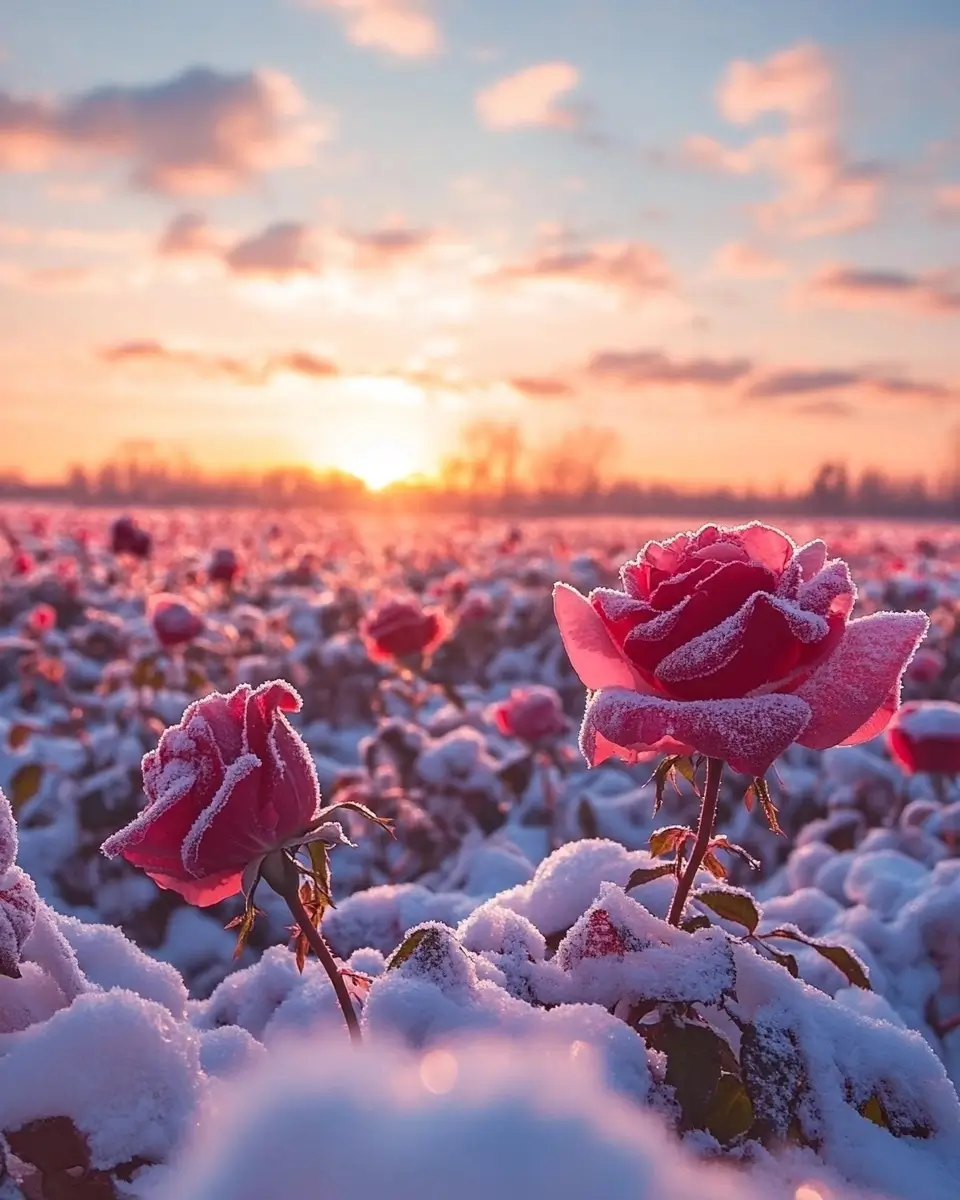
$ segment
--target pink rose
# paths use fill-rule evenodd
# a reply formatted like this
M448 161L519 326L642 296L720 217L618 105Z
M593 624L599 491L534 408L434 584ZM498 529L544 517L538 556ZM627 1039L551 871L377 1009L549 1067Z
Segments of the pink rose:
M434 609L425 609L415 600L392 599L364 619L362 633L372 658L383 660L403 659L430 654L442 641L446 633L445 623L440 612Z
M147 804L136 819L104 842L103 851L110 857L121 856L150 875L161 887L176 891L191 903L204 908L254 885L264 858L278 849L320 839L332 844L341 838L339 826L329 824L310 829L320 807L320 793L314 764L307 747L282 714L300 710L302 700L288 683L276 679L253 690L246 683L227 696L216 692L188 706L179 725L164 731L156 750L144 756L142 768Z
M891 755L908 774L921 773L957 775L960 771L960 705L951 701L912 701L904 704L891 722L886 732L887 745Z
M30 877L15 864L18 846L15 820L9 802L0 790L0 975L15 978L20 978L19 964L23 947L35 924L38 902L36 890Z
M597 588L587 598L563 583L555 588L555 610L564 644L575 671L591 693L581 733L581 749L592 766L616 754L631 760L660 753L699 753L726 761L735 771L759 777L793 741L817 749L866 741L882 731L899 704L901 674L929 624L923 613L880 613L850 622L856 592L845 562L826 559L826 546L818 540L798 549L787 534L755 522L731 529L709 525L662 542L651 541L621 572L623 590Z
M230 547L220 547L215 550L211 556L208 571L209 578L214 581L228 584L232 583L239 571L239 561L235 552Z
M530 686L511 690L509 698L491 707L491 714L500 732L532 744L563 733L569 728L560 699L554 689L542 686Z
M946 665L945 657L941 652L932 647L922 646L917 651L907 668L904 679L909 683L921 687L928 686L936 682L942 674Z
M204 631L204 621L199 612L186 601L172 594L161 593L151 597L148 604L152 625L157 638L163 647L168 649L191 642Z
M138 526L133 519L127 516L122 516L115 521L111 529L111 549L115 555L125 554L136 558L145 559L150 556L152 540L150 534Z
M34 636L40 636L53 630L57 622L57 614L55 609L49 604L42 602L34 606L26 618L27 631Z

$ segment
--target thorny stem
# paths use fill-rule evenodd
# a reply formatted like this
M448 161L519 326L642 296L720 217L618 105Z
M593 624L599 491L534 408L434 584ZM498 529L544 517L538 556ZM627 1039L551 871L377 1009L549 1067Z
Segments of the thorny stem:
M669 924L679 926L683 911L697 873L709 846L716 820L723 761L717 758L708 758L705 783L695 841L691 854L679 879L667 919Z
M300 899L296 887L283 891L283 897L300 928L327 974L333 986L351 1037L354 1043L360 1044L361 1039L360 1026L348 990L334 958L319 929L313 925Z

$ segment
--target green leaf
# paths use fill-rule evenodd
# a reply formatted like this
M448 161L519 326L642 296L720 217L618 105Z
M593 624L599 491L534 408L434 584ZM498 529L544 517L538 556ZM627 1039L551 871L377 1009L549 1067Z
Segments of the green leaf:
M655 830L650 836L648 844L650 852L655 857L672 852L695 835L687 826L671 825Z
M794 941L811 948L834 965L846 978L851 985L867 990L872 990L868 973L864 965L850 950L843 946L822 941L804 934L800 930L793 927L781 927L761 935L762 939L780 938Z
M654 1025L641 1024L637 1029L648 1045L667 1056L665 1082L674 1089L674 1096L681 1112L680 1127L682 1131L707 1128L723 1072L738 1073L738 1066L735 1055L724 1038L706 1023L680 1022L667 1014Z
M392 821L388 818L380 817L364 804L358 801L345 799L337 801L323 808L311 824L311 830L317 828L327 820L332 813L338 809L345 809L354 811L368 820L376 824L394 836Z
M746 1134L754 1122L753 1106L744 1084L738 1076L732 1073L725 1073L720 1076L713 1100L706 1118L706 1128L721 1144L729 1144Z
M725 835L719 835L712 838L709 844L711 850L722 850L740 857L752 870L759 870L761 866L760 862L746 851L743 847L731 842Z
M799 967L795 957L789 953L777 951L765 943L763 943L764 950L771 958L786 969L793 978L799 979L800 976Z
M777 1024L757 1024L747 1023L742 1026L740 1049L740 1063L744 1084L754 1111L756 1132L763 1141L785 1139L793 1126L799 1134L799 1115L801 1104L808 1087L805 1066L796 1033L790 1027Z
M720 861L709 849L704 855L702 862L702 866L716 879L723 880L727 879L727 871L724 865Z
M9 797L12 809L15 813L38 793L44 777L44 767L38 763L29 763L21 766L11 778L9 788Z
M760 913L753 899L745 892L707 888L693 892L693 898L709 908L722 918L745 927L753 935L760 921Z
M324 904L329 907L334 907L332 900L332 883L330 867L329 849L323 842L309 842L307 846L308 855L310 859L312 870L311 876Z
M650 781L655 782L656 788L653 816L656 816L663 802L663 793L667 780L671 777L674 767L681 756L673 755L663 759L655 769Z
M651 868L639 868L633 871L625 887L626 891L669 874L675 874L675 867L673 863L664 863Z
M430 927L414 929L392 953L386 963L386 971L395 969L411 958L417 948L424 939L434 931Z
M693 933L703 929L711 927L711 923L708 917L704 914L699 914L685 919L680 923L679 928L689 933Z
M860 1114L878 1126L885 1129L889 1129L889 1123L878 1095L874 1094L863 1104L857 1107Z

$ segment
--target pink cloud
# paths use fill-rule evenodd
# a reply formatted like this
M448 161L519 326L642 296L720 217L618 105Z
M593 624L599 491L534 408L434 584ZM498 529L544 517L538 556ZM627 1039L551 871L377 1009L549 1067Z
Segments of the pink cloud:
M870 270L835 264L822 268L808 283L802 294L806 299L841 307L856 308L888 308L915 314L960 315L960 272L941 271L915 274L896 270Z
M162 234L157 244L157 253L162 257L181 258L190 258L220 255L224 249L223 236L214 229L206 218L200 214L188 212L175 216Z
M534 399L561 399L571 396L575 390L571 384L559 378L548 376L526 376L512 378L509 382L511 387L526 397Z
M287 373L314 379L325 379L338 375L338 368L331 362L308 351L298 350L279 353L261 359L210 353L206 351L171 347L154 339L130 340L107 347L98 354L102 361L111 365L140 365L154 369L158 367L173 368L204 379L222 379L249 386L264 386L278 374Z
M938 215L949 218L960 218L960 184L943 185L935 191L935 211Z
M753 365L749 360L741 358L720 360L708 358L676 359L660 351L641 350L635 351L608 350L595 355L585 369L588 375L628 389L669 386L692 386L712 388L726 388L740 381L752 371Z
M564 285L585 286L616 293L628 298L635 299L672 290L674 279L660 251L648 243L632 242L610 242L581 248L549 243L528 259L505 264L483 277L485 283L492 286L515 285Z
M887 172L876 164L852 162L840 144L837 87L831 64L819 47L804 43L757 63L739 60L729 66L718 88L717 101L721 113L733 123L747 125L770 113L782 115L786 124L782 133L760 135L739 148L703 135L693 135L683 144L686 160L701 168L733 174L765 172L774 176L781 186L777 198L756 208L756 217L761 227L801 237L824 236L860 228L874 221Z
M500 80L478 94L475 101L475 108L481 122L490 129L501 130L530 126L569 128L576 123L574 115L558 103L559 99L578 85L579 69L564 61L553 61L529 67Z
M720 247L714 258L713 269L718 274L739 278L754 279L766 279L781 276L786 272L785 264L774 256L748 243L736 242L729 242Z
M234 191L247 187L263 172L308 162L326 131L306 114L305 101L290 78L275 72L261 70L232 76L209 68L194 68L161 83L135 86L104 86L59 103L0 94L0 169L34 171L101 161L127 162L134 187L166 194L208 194Z
M439 28L423 0L304 0L305 7L333 10L342 17L349 40L357 46L376 49L402 57L415 58L433 55L441 49L442 40Z
M236 275L276 279L319 274L321 267L315 232L304 223L284 222L271 225L258 234L240 241L226 251L222 259L231 272Z

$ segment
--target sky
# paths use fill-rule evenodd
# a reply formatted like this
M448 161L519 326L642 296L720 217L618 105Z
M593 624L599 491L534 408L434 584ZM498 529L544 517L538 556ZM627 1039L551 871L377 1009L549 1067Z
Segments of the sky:
M0 468L38 479L101 460L132 441L213 469L293 463L350 470L377 486L409 473L433 473L477 421L514 424L533 448L592 430L608 474L684 485L801 486L824 459L935 478L955 462L960 407L960 6L952 0L403 0L0 0Z

